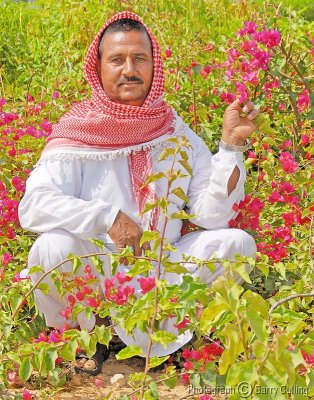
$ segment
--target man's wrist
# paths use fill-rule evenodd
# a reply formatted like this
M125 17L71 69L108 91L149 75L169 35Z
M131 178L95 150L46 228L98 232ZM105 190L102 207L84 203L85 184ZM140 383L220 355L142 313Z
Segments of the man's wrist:
M241 138L236 136L226 135L223 134L221 138L222 141L227 144L238 146L243 146L247 143L245 139Z
M239 152L244 152L248 150L248 144L246 140L242 145L238 145L227 143L225 142L221 139L219 143L219 147L223 149L228 151Z

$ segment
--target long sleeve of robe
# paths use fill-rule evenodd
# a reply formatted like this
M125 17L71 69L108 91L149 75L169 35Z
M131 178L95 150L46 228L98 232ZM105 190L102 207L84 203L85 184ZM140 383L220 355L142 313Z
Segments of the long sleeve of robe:
M19 216L22 227L28 230L41 233L57 228L63 229L82 239L100 236L110 242L110 236L106 234L112 225L119 210L126 213L137 222L140 223L139 213L132 189L129 168L128 155L121 153L112 158L112 151L87 148L57 148L44 155L28 179L25 194L19 205ZM190 200L187 204L173 193L169 197L170 204L168 213L178 212L186 206L190 214L195 215L192 222L208 230L227 228L230 220L237 215L232 206L243 198L244 194L245 171L242 154L221 149L213 156L203 141L192 131L186 127L184 133L193 148L186 151L192 169L191 177L177 160L174 170L181 169L185 176L175 181L171 190L180 185ZM162 150L160 147L152 148L154 172L166 171L172 163L171 157L158 163L158 158ZM179 238L182 224L181 220L170 220L165 233L171 243ZM228 197L227 187L228 181L236 165L240 171L240 178L235 188ZM163 178L156 182L157 196L166 196L167 180ZM163 223L161 218L159 226Z

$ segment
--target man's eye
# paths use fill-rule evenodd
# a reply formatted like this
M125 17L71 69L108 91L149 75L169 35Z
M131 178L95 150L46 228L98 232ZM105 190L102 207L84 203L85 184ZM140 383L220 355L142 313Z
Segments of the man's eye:
M110 61L117 64L118 64L122 62L122 59L118 57L115 58Z
M146 61L145 60L143 57L139 57L139 56L134 59L138 62Z

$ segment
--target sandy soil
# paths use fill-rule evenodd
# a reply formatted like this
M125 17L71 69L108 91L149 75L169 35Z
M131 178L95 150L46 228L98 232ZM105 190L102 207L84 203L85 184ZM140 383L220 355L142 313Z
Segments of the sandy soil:
M68 400L72 399L81 400L86 399L95 400L107 395L112 391L113 398L117 398L122 394L129 394L134 390L126 383L130 374L137 372L142 372L144 369L144 360L136 357L128 360L121 361L117 361L113 353L104 364L102 373L95 377L86 376L85 374L76 374L74 373L63 391L53 397L56 400ZM180 382L175 389L168 389L165 385L159 384L159 394L161 399L173 400L182 399L189 395L187 386ZM110 385L110 379L116 374L122 374L125 376L125 380L115 385ZM101 379L104 383L103 387L98 389L95 383L95 379ZM162 371L151 374L154 381L158 380L162 373ZM193 399L194 397L189 397L189 399Z
M117 361L113 352L104 364L102 372L95 377L84 374L76 374L72 368L68 375L68 379L66 385L58 392L51 396L51 390L47 390L50 394L46 396L41 392L32 389L31 385L27 382L26 386L30 393L34 395L34 400L52 399L57 400L102 400L112 391L112 396L109 400L116 399L123 394L130 394L133 390L127 383L129 375L136 372L144 372L144 359L137 357L121 361ZM189 393L189 387L180 380L175 389L171 389L162 384L158 384L159 399L176 400L188 398L190 400L199 399L199 396L195 396ZM4 393L0 393L0 400L9 400L13 399L12 395L23 392L23 389L17 389L13 390L9 390ZM117 374L123 374L125 379L114 386L110 382L111 378ZM154 381L158 380L162 374L162 370L150 374ZM103 386L99 388L97 385L101 379Z

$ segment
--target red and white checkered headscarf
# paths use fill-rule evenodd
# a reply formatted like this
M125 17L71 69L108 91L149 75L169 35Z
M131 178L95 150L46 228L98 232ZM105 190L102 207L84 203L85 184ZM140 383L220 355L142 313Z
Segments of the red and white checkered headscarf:
M114 149L143 144L164 135L173 133L174 129L175 119L172 108L163 100L164 88L164 71L158 43L153 35L140 18L133 12L126 11L117 14L107 21L97 34L88 51L84 65L85 76L92 90L91 98L77 104L54 125L45 150L52 148L66 145L87 146ZM105 29L113 22L125 18L132 19L139 22L146 28L152 44L154 67L153 80L149 93L144 103L141 107L117 103L110 100L103 89L97 71L97 63L99 42ZM130 169L134 193L140 210L141 212L146 202L156 200L156 194L151 187L141 188L146 178L153 171L150 149L135 151L129 156L130 162ZM150 228L155 229L157 222L157 212L152 212Z

